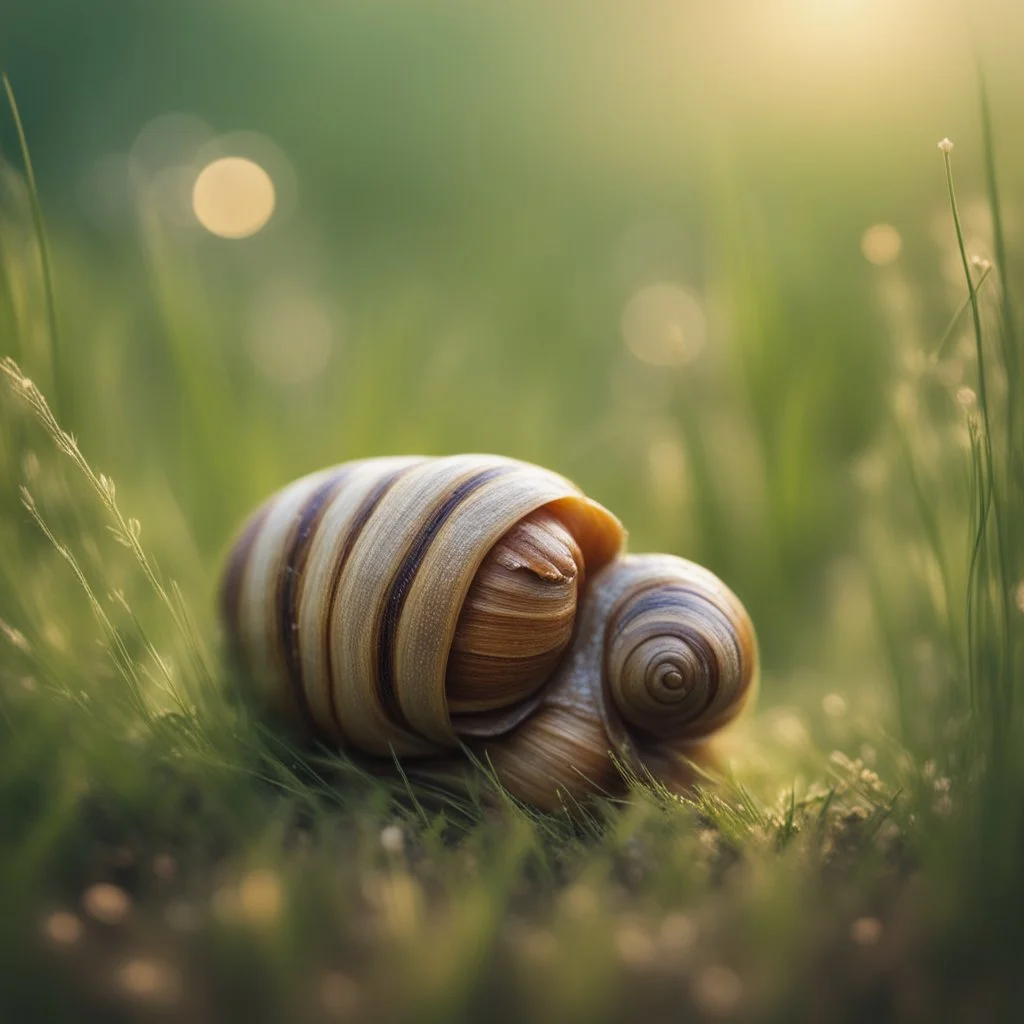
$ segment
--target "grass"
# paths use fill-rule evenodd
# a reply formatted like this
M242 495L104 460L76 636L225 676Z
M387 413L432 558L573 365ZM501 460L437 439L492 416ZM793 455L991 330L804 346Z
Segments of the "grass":
M951 327L922 351L886 324L903 359L884 428L867 433L876 370L845 382L860 337L822 357L800 345L801 315L829 324L831 297L803 311L755 203L738 183L720 185L716 285L734 311L737 340L719 366L680 373L660 399L657 380L610 352L588 356L589 320L566 333L564 354L545 351L558 317L508 358L499 344L468 365L456 340L423 353L407 340L441 315L431 299L400 282L362 297L363 345L324 391L286 402L225 343L225 309L199 283L198 261L143 210L144 304L127 323L116 312L139 299L106 279L93 290L88 261L69 241L50 258L24 133L14 102L25 176L12 175L0 233L2 381L0 643L0 807L3 813L0 1002L7 1019L367 1020L556 1019L1013 1019L1019 1007L1024 941L1021 595L1024 512L1024 430L1019 399L1020 349L988 107L983 101L984 161L995 240L991 265L972 263L944 150L952 231L964 277ZM222 665L209 597L228 532L248 505L282 481L343 456L408 449L500 448L565 469L624 516L639 542L698 554L748 597L766 649L765 708L734 737L731 775L684 801L638 779L625 802L598 801L546 818L514 804L480 769L459 795L428 789L399 771L379 780L331 750L299 750L255 715ZM586 389L556 386L573 376L602 396L619 387L608 415L594 413ZM639 452L653 452L651 489L638 494L631 466ZM666 492L664 476L680 463L691 486ZM858 453L859 494L846 485L850 453ZM835 578L823 603L820 567L827 562ZM62 381L73 393L51 406ZM843 310L856 320L859 292ZM113 466L94 468L94 448Z

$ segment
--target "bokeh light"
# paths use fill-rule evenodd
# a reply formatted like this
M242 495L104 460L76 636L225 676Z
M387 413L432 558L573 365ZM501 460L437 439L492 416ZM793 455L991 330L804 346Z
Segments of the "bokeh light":
M841 718L847 713L847 702L841 695L834 693L830 693L825 695L822 701L822 707L826 715L832 718Z
M677 512L683 505L687 497L688 481L688 472L686 452L677 434L665 430L651 440L647 450L647 464L649 484L652 498L658 508L667 513Z
M281 916L283 901L283 894L280 880L275 872L264 869L258 869L247 874L241 881L238 887L238 907L241 917L253 925L266 926L274 923Z
M196 158L196 154L214 138L214 130L198 116L180 112L172 112L159 115L146 122L139 131L129 151L128 158L136 175L149 178L168 166L192 163Z
M861 240L861 250L866 260L876 266L884 266L892 263L899 257L902 247L902 240L898 231L890 225L882 223L871 226L863 234Z
M324 1010L329 1016L346 1017L352 1014L358 1006L360 992L358 984L346 973L336 970L326 972L320 982L319 988L320 1000Z
M641 287L628 300L621 317L621 329L624 342L632 354L642 362L661 367L681 366L691 362L701 353L706 339L706 320L703 310L694 296L680 286L669 283L656 283Z
M74 914L64 911L58 911L53 913L45 919L43 928L46 938L55 945L64 946L74 945L81 938L83 927L81 920Z
M850 935L851 941L858 945L865 946L876 945L882 937L883 931L882 921L875 917L862 917L854 921L850 928Z
M743 998L743 984L736 972L723 965L709 965L699 972L694 981L693 994L695 1003L706 1013L713 1016L723 1016L731 1014Z
M167 1005L175 1003L180 996L181 982L178 972L171 964L154 957L136 957L123 962L116 970L116 981L119 987L126 996L138 1001Z
M274 212L276 201L275 185L266 171L254 161L244 157L230 156L219 158L206 165L196 178L192 193L193 211L200 224L211 233L223 238L240 239L252 236L265 226Z
M83 907L90 916L104 924L113 925L119 924L127 918L131 910L131 899L123 889L110 883L98 883L89 887L84 893L82 899Z
M195 172L194 166L188 164L174 163L159 169L143 183L140 190L150 208L161 215L165 223L184 228L195 226L195 217L193 212L192 195Z
M133 196L131 163L129 157L122 153L108 153L96 158L84 172L78 184L78 200L85 214L92 223L98 225L126 225L135 215Z
M249 354L260 374L281 385L296 385L310 380L325 368L330 358L337 331L329 311L307 288L297 281L285 279L267 283L253 299L249 312L247 337Z

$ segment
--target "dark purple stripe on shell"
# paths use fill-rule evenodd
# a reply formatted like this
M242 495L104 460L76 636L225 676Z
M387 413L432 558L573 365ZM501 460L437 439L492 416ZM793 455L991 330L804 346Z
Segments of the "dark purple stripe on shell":
M684 641L690 647L708 678L708 696L703 705L692 713L689 720L699 717L717 696L722 666L705 634L692 625L680 621L677 617L680 611L691 608L696 612L706 609L722 620L741 672L744 668L745 662L729 616L718 604L691 587L663 582L653 582L638 593L627 594L620 606L628 605L625 610L617 611L610 617L615 635L620 635L635 619L653 612L676 612L673 616L660 621L656 625L664 625L664 633ZM750 680L742 680L744 689ZM614 638L609 636L609 646Z
M276 596L277 626L289 686L296 704L304 721L313 732L318 730L303 684L296 601L312 541L318 526L332 498L336 495L351 471L346 467L332 474L316 488L301 508L295 526L290 534L286 557L280 574Z
M220 609L230 650L235 657L241 657L241 642L239 617L242 586L250 555L258 534L270 511L272 502L268 502L252 516L235 543L231 551L223 574L219 597Z
M509 472L511 467L499 466L479 471L456 486L420 530L407 551L394 577L384 602L380 628L378 634L378 692L384 709L393 723L408 730L409 726L402 711L395 687L394 674L395 646L398 625L409 590L430 545L437 533L459 506L474 492L491 480Z
M620 633L635 619L652 611L676 608L694 598L705 604L712 603L698 591L686 586L655 581L646 585L643 589L630 592L621 600L619 608L628 605L623 611L616 611L611 618L615 625L615 633Z
M380 501L400 477L420 463L415 463L395 470L381 478L363 500L354 515L331 579L328 593L323 641L325 657L325 675L328 691L328 702L332 719L339 734L343 734L333 683L333 669L330 639L330 625L333 620L334 610L341 577L348 559L359 537Z
M637 617L654 611L671 609L689 605L696 610L702 604L720 618L727 628L726 633L733 648L737 663L742 669L745 663L743 652L727 611L699 591L687 586L654 583L643 591L640 596L630 595L624 600L631 605L624 613L612 616L611 621L615 623L615 633L620 633ZM677 625L673 620L671 632L675 633ZM692 634L688 631L682 638L689 639ZM717 659L713 659L716 663L717 677Z

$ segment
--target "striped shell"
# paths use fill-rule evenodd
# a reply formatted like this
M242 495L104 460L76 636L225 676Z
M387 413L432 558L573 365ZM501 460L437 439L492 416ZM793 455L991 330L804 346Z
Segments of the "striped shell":
M700 760L706 738L737 714L752 691L757 662L754 628L738 599L709 571L671 555L623 556L624 531L616 518L561 476L535 466L495 456L381 458L352 462L301 478L270 498L248 520L229 555L221 585L221 612L231 649L262 704L300 721L308 732L367 755L416 759L419 768L444 776L462 744L488 759L512 794L543 809L595 789L613 791L622 785L614 757L680 785L687 781L689 759Z

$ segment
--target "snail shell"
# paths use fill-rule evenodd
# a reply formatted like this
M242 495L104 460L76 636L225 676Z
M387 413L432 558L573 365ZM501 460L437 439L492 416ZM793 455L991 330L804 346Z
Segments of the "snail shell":
M495 456L378 458L351 462L301 478L267 500L245 524L227 560L221 584L221 611L230 647L261 703L300 722L312 734L371 756L417 758L427 772L462 746L489 760L503 783L518 798L545 809L594 790L614 791L622 786L615 758L676 785L685 783L690 759L700 761L708 737L738 714L754 688L758 661L753 626L738 599L714 575L693 563L668 555L623 556L624 530L616 518L564 478L543 468Z

